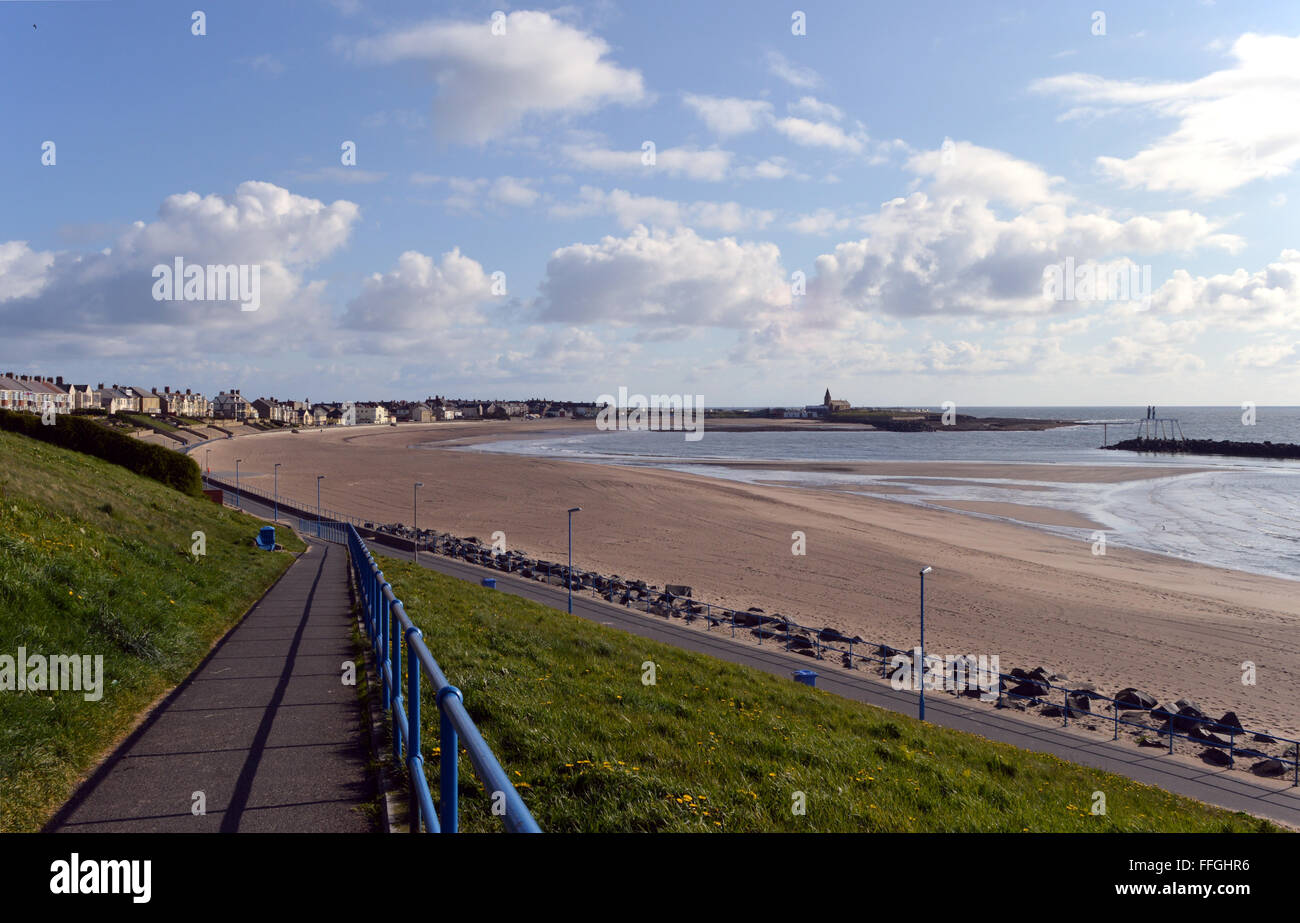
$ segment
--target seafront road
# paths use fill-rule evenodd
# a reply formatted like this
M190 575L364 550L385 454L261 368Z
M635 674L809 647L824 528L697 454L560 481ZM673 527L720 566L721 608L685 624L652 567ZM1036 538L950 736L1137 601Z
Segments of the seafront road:
M47 826L46 831L87 832L366 832L374 829L373 815L364 808L374 800L373 782L368 771L369 745L356 686L342 684L342 662L358 660L351 635L356 621L350 611L347 551L343 547L309 539L309 547L186 680L167 696L81 786ZM194 813L201 793L205 813Z

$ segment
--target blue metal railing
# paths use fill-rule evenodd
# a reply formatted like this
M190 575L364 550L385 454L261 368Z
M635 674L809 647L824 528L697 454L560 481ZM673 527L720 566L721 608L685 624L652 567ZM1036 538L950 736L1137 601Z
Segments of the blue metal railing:
M508 832L537 833L541 830L464 707L462 693L449 683L423 641L421 632L411 621L354 525L345 525L348 548L362 598L367 633L379 665L383 709L391 716L394 764L407 768L410 782L410 832L420 832L422 820L426 832L458 832L459 750L463 745L479 778L492 799L492 813L501 817ZM439 767L441 811L436 810L425 773L421 736L421 674L430 680L440 715ZM405 692L403 696L402 667L406 661Z

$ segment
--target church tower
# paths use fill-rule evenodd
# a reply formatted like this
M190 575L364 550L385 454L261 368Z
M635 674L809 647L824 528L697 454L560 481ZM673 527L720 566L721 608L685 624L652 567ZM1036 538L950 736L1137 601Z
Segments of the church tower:
M823 405L829 407L832 401L831 394L828 388L825 393L824 398Z

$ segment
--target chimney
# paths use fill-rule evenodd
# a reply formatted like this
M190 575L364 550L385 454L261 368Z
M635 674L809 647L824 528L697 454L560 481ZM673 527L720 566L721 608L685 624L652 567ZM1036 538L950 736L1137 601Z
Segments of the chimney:
M97 390L101 390L105 387L103 383L98 383L97 388Z
M57 385L62 385L64 384L64 380L62 376L57 376L56 381Z

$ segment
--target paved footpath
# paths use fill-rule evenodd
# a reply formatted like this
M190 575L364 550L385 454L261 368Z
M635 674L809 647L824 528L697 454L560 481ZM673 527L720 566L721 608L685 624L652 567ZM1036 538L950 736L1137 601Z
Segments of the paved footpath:
M373 801L374 787L367 770L367 736L355 687L341 683L343 661L356 660L347 583L347 551L340 546L310 540L310 547L208 657L141 725L80 788L50 824L49 830L69 832L366 832L375 828L363 806ZM206 795L206 815L192 814L195 791Z

